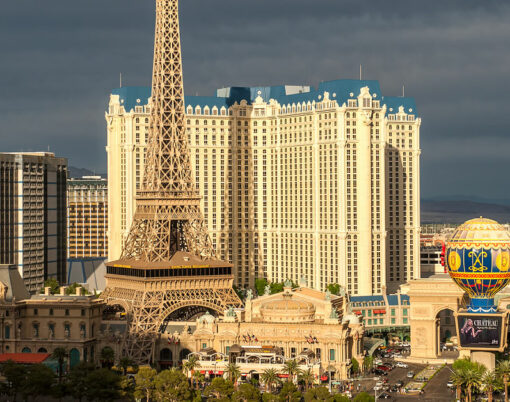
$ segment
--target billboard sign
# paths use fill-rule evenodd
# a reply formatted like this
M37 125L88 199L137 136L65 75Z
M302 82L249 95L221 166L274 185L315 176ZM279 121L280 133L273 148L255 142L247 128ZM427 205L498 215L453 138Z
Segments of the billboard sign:
M492 349L497 350L502 347L502 334L504 325L503 316L495 314L478 315L472 314L459 314L457 317L458 333L460 344L462 348L473 349ZM503 339L503 345L505 342Z

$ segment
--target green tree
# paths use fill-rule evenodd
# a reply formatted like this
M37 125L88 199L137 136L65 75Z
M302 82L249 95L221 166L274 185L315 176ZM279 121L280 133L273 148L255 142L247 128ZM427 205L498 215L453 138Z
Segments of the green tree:
M322 387L318 387L310 389L304 394L304 398L305 402L318 402L323 401L332 402L333 399L327 387L321 386Z
M349 399L346 395L338 394L334 394L333 397L332 402L350 402L350 397Z
M369 356L365 356L363 362L363 368L365 372L368 371L370 371L373 367L374 360L372 355Z
M67 377L68 386L70 393L73 397L77 399L81 402L82 398L86 396L87 387L88 385L87 378L89 374L95 370L95 368L93 364L85 362L81 362L73 367L70 371Z
M472 400L472 392L475 390L480 388L482 384L482 378L486 369L480 365L467 370L466 369L465 385L467 386L467 390L468 401L471 402Z
M44 283L43 289L41 289L40 293L44 293L44 288L46 287L50 287L50 292L52 295L57 294L60 292L60 286L57 280L53 278L49 279L47 279Z
M239 366L234 363L229 363L226 368L226 371L228 375L230 381L236 386L238 380L241 375L241 371Z
M106 368L100 368L102 369L95 370L89 373L86 378L86 396L89 401L107 402L116 400L121 397L122 385L122 377L116 373Z
M114 365L115 359L115 353L114 351L111 347L107 346L101 349L100 356L101 363L103 368L106 367L110 369Z
M361 392L352 400L355 402L373 402L375 401L375 397L365 392Z
M240 385L237 391L234 392L232 396L232 401L239 402L259 402L261 399L261 394L258 388L250 384L245 383Z
M271 283L270 286L270 292L271 294L275 294L278 293L283 292L284 286L284 284L282 283Z
M204 396L208 397L208 401L217 401L215 402L224 401L230 401L232 396L234 392L234 387L232 382L221 377L218 377L213 379L211 383L204 391Z
M199 389L202 383L203 384L205 381L205 375L199 371L195 371L193 375L193 379L194 379L196 385L196 389Z
M462 388L465 384L466 370L467 372L468 368L462 367L456 367L456 368L452 366L452 371L453 371L450 377L450 379L456 387L456 399L459 400L461 399Z
M305 391L309 389L312 384L313 386L313 384L315 380L315 376L311 370L312 369L308 369L308 370L300 372L298 376L298 381L303 383Z
M262 395L262 401L265 402L278 402L280 401L279 396L275 395L271 393L265 393L263 394Z
M266 388L269 392L273 392L273 386L279 382L280 380L277 373L276 369L266 369L261 375L260 377L263 383L265 384Z
M268 281L264 278L257 278L255 281L255 288L256 290L258 295L260 296L264 295L265 289L265 288L268 284Z
M487 393L488 398L488 402L493 402L493 393L501 388L501 383L495 371L491 371L487 370L482 377L481 381L482 385L482 390Z
M183 367L187 375L190 374L189 376L190 378L191 384L193 387L194 381L194 374L196 369L200 367L200 364L197 356L193 355L192 354L184 364Z
M332 283L327 286L327 291L328 289L330 293L334 295L339 295L340 293L340 289L341 289L340 285L336 283Z
M291 382L286 382L283 386L279 394L280 401L291 402L300 402L302 397L302 393L298 390L295 384Z
M510 360L505 360L500 362L497 366L496 371L503 381L505 393L505 402L508 402L508 384L510 377Z
M64 372L64 366L68 357L68 353L66 349L62 347L59 347L55 348L51 356L51 357L57 361L58 365L58 374L59 384L62 383L62 379Z
M133 367L136 371L137 367L137 366L135 362L131 359L127 357L121 357L119 361L119 366L122 370L124 376L126 376L129 367Z
M290 360L285 361L283 369L283 372L288 374L288 381L289 381L293 382L294 378L294 376L300 373L300 371L297 360L292 359Z
M26 381L22 388L22 392L25 398L32 397L35 399L39 396L46 396L50 395L55 378L54 373L52 369L42 364L36 364L28 367L26 374Z
M75 282L73 283L67 287L65 291L66 295L71 295L76 294L76 292L77 288L81 287L83 288L82 292L87 295L90 294L83 286Z
M149 402L154 392L154 380L157 374L156 370L149 367L141 367L138 372L135 376L135 397L141 399L145 397L147 402Z
M155 387L154 396L158 402L170 402L191 401L194 395L193 391L190 387L186 377L182 371L173 369L171 370L165 370L161 372L155 377L154 382Z
M358 374L360 370L360 366L358 361L356 358L352 357L351 360L351 373L354 375Z
M10 360L3 364L0 369L1 374L5 377L5 393L15 401L16 401L17 395L22 389L26 383L27 370L25 366L19 365Z

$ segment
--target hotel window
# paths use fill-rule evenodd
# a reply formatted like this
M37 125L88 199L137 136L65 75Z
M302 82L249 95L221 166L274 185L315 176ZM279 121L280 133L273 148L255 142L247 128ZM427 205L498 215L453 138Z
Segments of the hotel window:
M330 349L329 352L329 360L331 361L335 361L336 359L335 353L335 349Z

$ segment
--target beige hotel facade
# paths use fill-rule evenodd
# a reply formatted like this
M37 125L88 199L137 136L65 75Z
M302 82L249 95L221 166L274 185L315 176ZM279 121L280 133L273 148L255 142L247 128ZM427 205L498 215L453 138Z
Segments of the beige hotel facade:
M197 186L202 196L202 208L218 256L233 263L236 270L236 285L251 287L258 276L280 282L290 279L296 282L303 278L313 288L324 290L329 283L340 283L351 295L366 295L396 292L400 284L420 276L420 186L420 124L413 98L383 97L377 81L338 80L321 83L317 89L305 86L254 87L250 88L233 87L218 90L216 96L186 96L186 125ZM135 210L135 196L143 174L144 156L150 125L150 89L143 87L124 87L112 91L105 116L107 120L109 260L118 259Z

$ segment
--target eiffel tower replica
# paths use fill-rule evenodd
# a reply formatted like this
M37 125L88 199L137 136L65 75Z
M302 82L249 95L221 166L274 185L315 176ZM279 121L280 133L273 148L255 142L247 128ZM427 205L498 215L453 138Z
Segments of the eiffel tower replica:
M152 94L151 127L142 186L137 194L136 209L131 228L119 260L107 263L107 287L101 297L110 305L121 305L126 312L128 323L123 348L123 353L139 364L146 364L154 361L155 343L166 319L182 309L189 309L193 312L201 309L214 310L221 316L230 307L241 307L242 303L233 289L233 265L217 259L200 208L200 197L194 183L190 159L190 150L185 129L185 115L178 5L178 0L156 0L156 15Z

